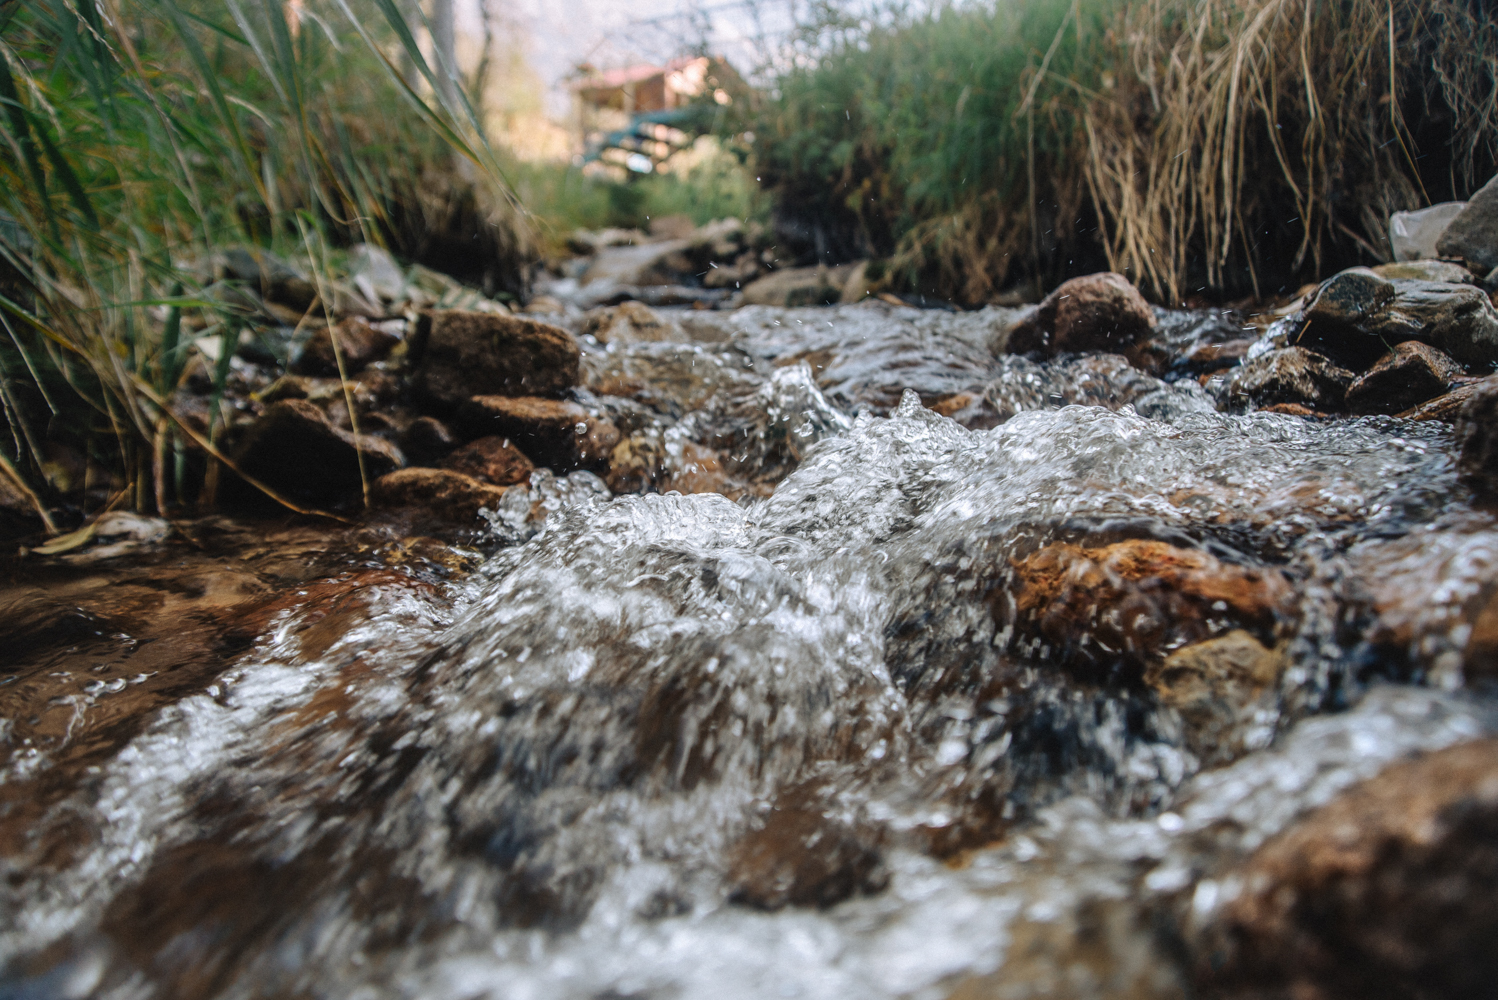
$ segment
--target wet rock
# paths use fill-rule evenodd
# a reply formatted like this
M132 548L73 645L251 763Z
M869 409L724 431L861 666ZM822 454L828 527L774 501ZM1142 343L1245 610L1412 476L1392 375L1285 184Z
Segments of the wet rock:
M1486 273L1498 266L1498 175L1471 197L1464 207L1447 226L1435 244L1440 256L1462 258L1477 273Z
M371 489L371 502L374 506L387 509L409 508L418 511L422 520L472 528L478 521L480 508L496 510L506 494L505 488L482 481L458 471L448 469L408 468L389 473L373 483Z
M1337 366L1324 356L1299 347L1289 347L1272 351L1246 362L1232 374L1229 384L1229 395L1261 407L1279 403L1297 404L1322 412L1341 410L1347 387L1353 378L1353 373Z
M463 473L479 480L501 486L507 486L528 481L535 467L527 457L506 438L491 436L478 439L456 450L441 462L442 467Z
M1417 339L1439 348L1467 366L1488 367L1498 359L1498 314L1485 292L1471 285L1439 281L1385 279L1368 268L1352 268L1326 281L1303 314L1300 329L1291 342L1323 353L1341 365L1362 372L1395 344Z
M604 477L607 487L615 494L641 494L653 491L657 483L665 474L666 453L665 444L660 433L645 432L633 434L622 439L615 447L609 458L609 467Z
M1407 341L1398 345L1347 387L1346 404L1350 412L1361 414L1392 414L1404 411L1443 394L1462 373L1461 366L1443 352L1418 341Z
M475 395L556 397L578 383L580 349L570 333L555 326L527 318L460 310L437 310L430 315L428 329L419 330L413 349L417 355L413 387L420 399L439 410L452 410Z
M1475 280L1471 271L1461 265L1448 261L1429 259L1418 259L1374 266L1371 270L1381 277L1391 280L1415 280L1441 282L1460 284L1474 284Z
M832 267L817 267L787 268L775 271L743 287L743 304L782 307L829 305L839 302L846 282L853 269L853 265L840 265Z
M232 456L242 473L260 481L297 502L317 506L332 504L361 489L361 456L365 475L371 481L405 464L400 450L384 439L369 435L358 436L332 425L323 411L310 401L290 399L274 403L245 430Z
M1420 421L1434 420L1449 423L1454 423L1466 402L1485 385L1489 383L1491 379L1472 379L1444 394L1423 404L1397 414L1398 417Z
M1483 497L1493 499L1498 498L1498 385L1490 381L1473 390L1461 407L1455 425L1455 436L1458 448L1458 469L1464 481Z
M459 446L460 442L445 423L433 417L423 416L410 423L401 438L401 446L411 463L417 465L434 465Z
M338 377L340 373L333 342L336 335L338 349L342 354L345 374L352 375L363 370L370 363L384 359L400 341L399 337L375 327L359 317L351 317L332 327L323 327L313 334L291 365L293 374L324 377Z
M535 463L559 471L600 464L606 460L621 438L617 429L608 419L595 415L576 403L532 397L476 396L461 407L456 418L459 427L470 436L496 436L510 440Z
M1407 212L1396 212L1391 215L1389 225L1390 243L1396 263L1424 258L1434 258L1441 255L1437 249L1438 242L1447 228L1466 206L1466 202L1449 202L1431 206L1425 209Z
M1198 375L1221 371L1235 366L1241 363L1254 343L1254 340L1238 339L1226 342L1200 344L1192 348L1184 355L1179 363L1179 368L1189 374Z
M1128 355L1129 348L1148 337L1156 324L1155 313L1133 285L1123 275L1105 272L1067 280L1045 298L1031 315L1019 323L1010 334L1007 350L1012 353L1112 352Z
M761 828L747 835L731 850L727 877L730 901L772 911L788 905L828 907L859 893L879 892L888 884L888 874L882 863L880 830L873 826L845 820L836 814L835 805L813 791L796 789L778 799Z
M1228 762L1244 749L1241 727L1273 688L1282 669L1282 658L1244 630L1234 630L1223 635L1178 649L1160 662L1149 665L1143 678L1164 704L1177 710L1187 725L1187 744L1207 766Z
M672 284L678 275L691 267L684 254L692 247L691 240L682 238L650 242L639 245L607 247L598 250L581 277L582 285L636 286Z
M1173 650L1237 628L1271 641L1277 618L1287 613L1294 591L1279 571L1226 564L1208 553L1152 540L1129 540L1094 549L1056 542L1012 563L1011 582L992 591L986 600L999 628L1009 628L1025 652L1080 667L1110 669L1119 663L1135 669L1166 658Z
M585 318L581 332L585 335L591 335L601 343L625 345L644 342L679 341L687 339L677 324L667 320L648 306L638 302L626 302L614 307L605 307L592 312Z
M1498 740L1484 738L1391 766L1306 817L1258 850L1233 880L1243 891L1226 909L1201 966L1202 984L1214 995L1340 998L1490 996L1498 970L1498 796Z

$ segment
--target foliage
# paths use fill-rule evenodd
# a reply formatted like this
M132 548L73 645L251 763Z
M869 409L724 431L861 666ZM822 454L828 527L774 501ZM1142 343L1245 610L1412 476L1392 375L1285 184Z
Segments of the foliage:
M431 84L432 76L390 0L328 0L303 4L295 21L278 0L120 0L34 0L0 7L0 201L1 225L0 330L6 464L43 494L43 426L69 423L121 485L133 487L136 507L170 504L164 453L188 431L164 403L182 375L189 338L221 338L232 347L242 322L223 290L203 289L213 275L201 265L216 246L246 244L281 251L319 274L333 245L359 240L407 246L452 207L429 195L433 173L452 175L455 153L484 176L498 176L498 165L477 134L466 106L430 106L405 84L395 67L396 54L406 49ZM202 319L184 325L184 311Z

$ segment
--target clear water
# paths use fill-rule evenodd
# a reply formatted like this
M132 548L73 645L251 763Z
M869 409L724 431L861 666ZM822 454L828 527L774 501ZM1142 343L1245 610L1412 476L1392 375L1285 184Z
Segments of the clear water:
M439 588L390 589L331 641L310 642L310 612L291 605L208 691L178 699L47 809L36 845L0 859L0 954L10 957L3 988L13 996L284 996L576 998L945 997L969 979L1018 997L1071 982L1078 997L1124 981L1164 996L1180 988L1180 970L1137 926L1151 907L1171 905L1203 924L1230 894L1223 872L1302 812L1403 754L1471 739L1498 728L1493 704L1461 690L1464 611L1498 548L1498 526L1463 501L1444 429L1379 418L1320 424L1286 416L1217 414L1194 385L1169 385L1102 358L1038 364L986 356L991 315L959 330L896 325L870 312L742 311L726 345L638 345L608 364L635 372L689 356L717 373L703 397L653 408L655 434L727 448L740 470L781 480L769 497L610 496L596 476L539 474L490 518L499 548L473 575ZM996 626L992 607L1016 586L1016 563L1055 542L1094 547L1142 538L1284 575L1295 597L1273 626L1287 669L1243 733L1244 755L1207 771L1182 735L1182 718L1131 677L1079 671L1066 653ZM838 838L867 863L824 905L755 906L744 845L761 826L804 813L776 850L816 857ZM1008 420L976 431L923 407L918 392L878 405L910 371L921 393L976 391ZM1100 957L1076 959L1079 919L1115 911ZM3 782L42 781L53 763L43 751L11 754ZM66 859L43 862L46 831L74 830ZM835 325L847 316L872 332L850 350ZM830 332L787 332L804 316L832 316Z

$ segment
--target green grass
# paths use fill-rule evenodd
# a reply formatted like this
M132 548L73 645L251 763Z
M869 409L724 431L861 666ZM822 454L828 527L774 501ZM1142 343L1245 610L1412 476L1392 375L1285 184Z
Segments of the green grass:
M450 174L454 156L470 159L506 205L498 161L479 135L467 105L436 107L406 88L395 69L396 52L412 46L390 0L312 0L299 25L288 23L280 0L121 0L106 19L92 0L31 0L0 6L0 143L0 222L0 374L4 465L48 502L72 502L50 478L42 447L48 438L88 452L140 508L175 506L186 498L164 472L163 453L180 447L183 430L164 403L182 374L187 342L182 313L193 310L209 323L192 335L232 337L238 329L234 314L199 296L201 280L187 265L230 243L262 246L320 269L334 246L359 241L398 243L419 220L424 174Z

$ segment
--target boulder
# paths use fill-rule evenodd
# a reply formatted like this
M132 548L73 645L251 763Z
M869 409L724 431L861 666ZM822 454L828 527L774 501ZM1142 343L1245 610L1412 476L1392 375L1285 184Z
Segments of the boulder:
M1399 344L1349 385L1346 394L1347 410L1359 414L1393 414L1402 412L1445 393L1462 373L1461 366L1443 352L1418 341L1408 341Z
M1342 272L1325 282L1302 314L1300 328L1291 342L1325 354L1341 365L1362 372L1394 345L1412 339L1434 345L1469 367L1489 368L1498 358L1498 313L1485 293L1474 285L1440 281L1386 278L1367 268L1354 268Z
M1010 353L1039 353L1047 356L1067 352L1107 352L1128 355L1129 349L1149 336L1157 323L1154 311L1127 278L1111 271L1067 280L1046 297L1034 312L1020 322L1010 333L1007 348Z
M1478 493L1488 499L1498 499L1498 384L1490 381L1479 387L1475 387L1461 408L1455 423L1455 436L1458 449L1458 469L1463 479Z
M1391 248L1396 262L1401 262L1443 256L1438 251L1438 242L1451 223L1466 206L1466 202L1449 202L1414 211L1393 213L1390 218L1389 231Z
M471 437L495 436L508 439L536 464L560 471L603 464L620 440L618 429L607 419L594 415L576 403L531 397L476 396L463 405L456 416L459 427Z
M611 307L605 307L592 311L585 317L581 333L592 336L601 343L625 345L644 342L681 341L688 339L676 323L667 320L644 303L630 301Z
M1233 373L1229 383L1229 394L1261 407L1279 403L1299 404L1321 412L1341 410L1347 387L1354 377L1353 373L1337 366L1323 356L1300 347L1290 347L1268 352L1245 363Z
M313 506L330 505L361 490L361 457L365 476L371 481L405 464L399 448L384 439L369 435L357 436L330 423L323 410L306 399L286 399L273 404L245 430L232 455L238 469L294 501Z
M1012 563L1010 583L991 592L986 600L999 629L1009 628L1022 653L1053 659L1074 668L1109 670L1120 664L1136 669L1166 658L1172 650L1237 628L1264 639L1271 639L1278 617L1287 611L1293 592L1283 575L1271 568L1253 568L1223 563L1209 553L1152 540L1130 540L1096 548L1056 542Z
M413 349L417 357L412 385L419 399L441 412L451 411L475 395L555 397L577 384L581 352L572 335L563 329L529 318L461 310L436 310L429 315L429 322L419 327Z
M299 375L326 377L338 377L340 373L334 349L334 338L343 357L345 374L352 375L360 371L370 363L384 359L400 341L399 337L371 325L361 318L351 317L333 326L323 327L315 332L289 367L292 372Z
M435 465L459 446L460 442L444 422L429 416L423 416L411 422L402 434L401 447L413 465Z
M1395 764L1337 797L1261 846L1228 881L1242 890L1225 908L1202 952L1202 995L1344 999L1376 997L1490 997L1498 972L1498 818L1498 740L1487 737Z
M818 266L780 269L747 284L743 290L743 304L783 307L828 305L840 302L843 289L855 266L845 264L832 267Z
M496 509L505 494L505 489L453 470L424 468L408 468L389 473L376 481L371 487L371 501L374 506L387 509L409 508L418 510L424 519L460 526L475 526L481 508Z
M1463 258L1472 270L1484 274L1498 266L1498 176L1496 176L1474 194L1444 230L1436 244L1438 256Z
M454 451L441 462L441 467L463 473L479 480L501 486L506 486L527 482L534 469L532 462L505 437L487 436L476 440Z

